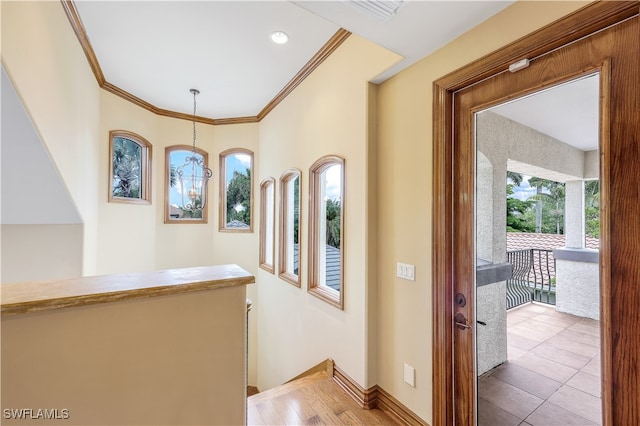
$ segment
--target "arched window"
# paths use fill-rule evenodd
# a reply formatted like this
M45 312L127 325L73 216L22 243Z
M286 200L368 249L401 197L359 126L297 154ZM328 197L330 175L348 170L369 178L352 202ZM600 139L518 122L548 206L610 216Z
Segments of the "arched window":
M207 202L203 210L186 210L182 208L184 192L189 190L181 187L180 181L176 175L176 169L180 166L185 163L185 159L192 154L194 148L189 145L173 145L165 148L165 223L197 223L202 224L207 223L209 202ZM196 156L202 157L204 165L208 165L208 153L200 148L195 148ZM196 199L196 207L199 201Z
M220 153L220 181L219 204L219 230L225 232L253 232L252 215L253 206L252 195L252 182L253 152L249 150L240 148L234 148Z
M300 276L300 250L301 246L300 241L300 186L301 174L299 170L295 169L289 169L283 173L280 179L280 215L279 276L284 280L298 287L301 287Z
M151 204L151 168L152 146L146 139L132 132L120 130L110 131L110 167L109 189L108 202L114 202Z
M344 159L337 156L324 156L317 161L310 167L309 232L309 283L308 291L312 294L339 308L344 310L344 231L345 186L344 179Z
M275 237L275 179L270 177L263 180L260 185L260 236L259 259L259 266L269 272L274 274L274 259Z

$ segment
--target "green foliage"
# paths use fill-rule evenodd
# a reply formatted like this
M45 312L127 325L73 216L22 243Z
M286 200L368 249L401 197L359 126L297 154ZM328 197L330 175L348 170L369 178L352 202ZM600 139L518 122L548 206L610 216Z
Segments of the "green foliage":
M600 199L599 180L594 180L585 182L585 232L588 237L599 238L600 233L599 207Z
M525 214L532 208L535 203L532 201L527 200L523 201L509 196L514 194L514 184L507 184L507 219L506 223L507 227L507 232L533 232L536 227L525 219Z
M326 205L326 240L327 244L339 249L341 241L340 229L341 219L341 204L339 199L334 200L327 200Z
M522 183L523 179L523 175L519 173L508 171L507 172L507 181L511 181L514 185L514 186L518 186Z
M536 177L529 178L529 184L537 189L537 194L529 198L538 202L537 208L542 209L541 220L537 219L536 229L540 227L540 232L562 234L564 233L564 218L565 196L565 184Z
M129 139L116 137L113 143L113 167L112 186L113 184L112 194L114 197L135 198L140 198L141 172L141 146Z
M188 210L180 208L182 212L182 217L184 218L197 219L201 219L202 217L202 209L200 209L202 202L200 197L197 197L194 202L194 206L197 210Z
M245 173L234 171L233 176L227 187L226 205L227 217L227 223L236 220L250 227L250 220L251 216L250 207L251 185L250 169L248 167Z
M169 183L172 188L176 186L177 184L177 174L176 170L177 168L175 165L171 164L170 169L170 176Z

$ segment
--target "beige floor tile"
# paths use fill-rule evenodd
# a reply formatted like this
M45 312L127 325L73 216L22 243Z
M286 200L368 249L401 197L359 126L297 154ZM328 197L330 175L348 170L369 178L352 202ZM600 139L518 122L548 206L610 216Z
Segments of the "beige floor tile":
M530 352L543 358L557 362L561 364L576 369L584 368L592 359L591 357L582 355L577 353L561 349L548 342L544 342L529 351Z
M591 335L596 337L599 339L600 334L600 330L599 326L595 326L587 324L580 322L576 323L571 326L567 329L582 333Z
M580 321L578 317L569 316L565 315L561 316L553 315L546 313L544 314L540 314L530 318L531 321L535 321L542 322L558 326L565 327L569 327L574 325Z
M543 400L520 389L491 376L484 376L478 383L478 396L485 399L500 408L523 420L537 408L543 401Z
M512 327L508 327L507 331L512 334L516 334L521 336L541 343L554 336L565 329L564 328L552 326L544 323L537 323L539 326L530 322L522 322Z
M601 382L600 377L595 376L587 373L583 371L578 371L566 384L577 389L590 394L599 398L601 397Z
M576 426L591 426L596 424L570 411L564 409L550 402L545 402L532 413L525 421L533 426L567 426L571 425Z
M519 388L533 395L543 399L547 399L561 387L562 383L556 381L510 362L508 362L492 370L491 375L503 381Z
M558 348L581 355L588 357L592 357L596 356L600 352L599 348L594 346L568 339L565 335L557 335L552 337L544 342Z
M547 312L547 309L533 304L525 304L508 311L508 315L517 315L524 316L528 318Z
M514 326L523 322L530 321L530 317L523 316L519 315L511 315L507 316L507 326L509 327Z
M580 323L584 325L587 325L598 328L600 327L600 322L597 320L596 320L589 318L584 318L584 317L580 319Z
M564 385L547 400L554 404L585 418L590 421L597 424L601 424L601 399L567 385Z
M601 377L601 360L599 356L595 356L597 357L592 358L590 362L585 366L583 367L581 371L592 375L597 377Z
M530 339L526 337L508 332L507 335L507 339L508 345L522 350L529 350L537 346L541 342L534 340Z
M477 422L478 426L519 426L523 420L500 408L483 398L478 398L478 415Z
M554 361L543 358L531 353L528 353L512 361L514 364L530 370L553 380L564 383L577 373L578 370L561 364Z
M527 353L527 351L510 345L508 345L507 350L508 361L509 360L513 360Z
M581 343L592 346L598 348L600 347L600 341L599 336L595 336L591 334L587 334L573 330L570 328L565 330L557 334L571 341Z
M533 303L508 311L508 352L509 362L493 370L484 377L484 381L478 383L479 389L483 389L486 402L495 408L515 415L514 411L522 415L526 408L510 406L517 403L520 398L532 405L532 400L525 395L538 398L543 402L517 426L544 425L592 425L601 423L599 332L600 322L593 320L555 311L555 307ZM517 395L510 397L502 394L509 391ZM484 424L491 425L486 418Z

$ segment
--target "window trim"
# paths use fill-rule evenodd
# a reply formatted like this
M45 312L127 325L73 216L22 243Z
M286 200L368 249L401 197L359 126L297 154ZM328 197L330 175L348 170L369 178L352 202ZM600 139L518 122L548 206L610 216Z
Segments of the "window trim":
M109 132L109 155L108 202L135 204L151 204L152 200L152 144L143 137L133 132L122 130L113 130ZM124 138L132 141L141 147L141 161L140 184L141 198L136 198L118 197L113 195L113 165L114 143L114 138Z
M253 151L243 148L232 148L224 151L219 154L219 164L220 162L219 173L219 218L218 222L219 232L242 233L253 233L254 213L254 198L253 193L254 171L254 155ZM226 204L227 198L226 183L226 159L229 155L240 154L249 155L251 159L250 175L250 201L249 205L250 211L250 223L248 228L230 228L226 227Z
M344 221L345 215L345 159L335 155L328 155L320 158L310 167L309 178L309 223L308 270L308 292L313 295L344 311L345 288L344 271L344 235L345 225ZM319 206L318 197L320 193L321 176L325 170L337 164L341 167L340 198L340 233L341 237L340 246L340 292L319 283L319 256L320 250L318 246L319 238Z
M272 177L267 177L260 183L260 234L259 257L259 267L275 275L275 243L276 237L275 233L276 223L276 194L275 179ZM266 259L267 255L267 239L268 231L271 235L271 259ZM272 197L270 205L267 205L267 191L270 186L272 189ZM270 211L273 219L270 226L267 225L267 213Z
M285 281L301 289L302 253L302 238L301 234L302 224L302 204L301 200L302 192L302 174L300 170L295 168L291 168L284 171L280 178L280 198L279 235L279 277ZM288 257L287 256L287 241L288 235L287 231L288 225L286 217L288 212L288 194L287 185L297 177L300 181L298 187L298 260L298 273L297 275L287 270Z
M185 219L174 219L170 217L170 206L169 199L170 187L169 183L170 177L170 153L176 151L184 151L193 152L193 146L181 144L179 145L173 145L165 147L165 170L164 187L165 191L164 208L164 224L208 224L208 212L210 204L208 201L202 212L202 218L193 219L189 218ZM203 156L204 164L208 167L208 153L200 148L196 147L195 152ZM207 185L207 190L209 193L210 189ZM209 194L207 194L207 199L210 199Z

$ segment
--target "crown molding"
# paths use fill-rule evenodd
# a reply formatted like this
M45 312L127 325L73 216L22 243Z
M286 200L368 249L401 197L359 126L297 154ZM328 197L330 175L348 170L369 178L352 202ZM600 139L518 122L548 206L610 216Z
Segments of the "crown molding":
M62 6L74 32L80 43L91 68L100 87L104 85L106 81L94 51L89 41L83 24L78 13L76 6L73 0L61 0Z
M308 76L344 42L352 33L344 29L340 28L305 65L294 77L257 115L258 121L262 120L268 113L272 110Z
M273 99L255 116L223 118L211 118L186 114L159 108L107 81L103 73L78 12L74 0L60 0L65 13L90 65L99 87L157 115L214 125L254 123L261 121L272 110L327 58L352 34L348 31L340 28Z

